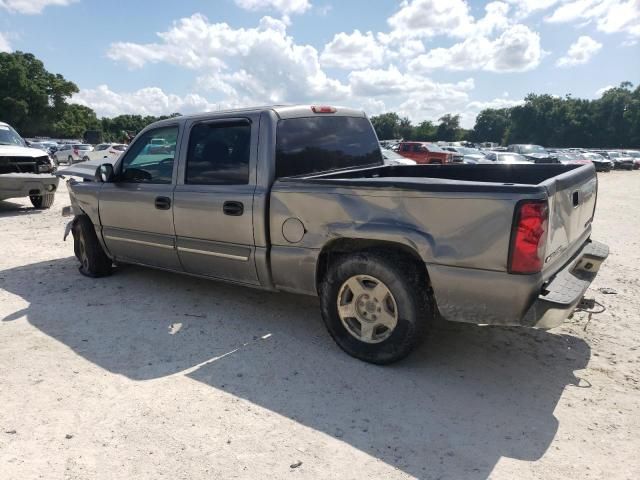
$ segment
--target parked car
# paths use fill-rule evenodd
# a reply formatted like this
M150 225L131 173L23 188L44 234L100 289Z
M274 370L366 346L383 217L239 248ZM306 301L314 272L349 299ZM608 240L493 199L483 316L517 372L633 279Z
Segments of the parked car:
M454 159L453 153L446 151L434 144L425 142L402 141L398 146L398 153L404 157L414 160L419 164L443 164L453 163ZM459 155L459 161L462 162L462 157Z
M83 161L95 160L100 159L114 159L121 155L127 148L126 144L107 143L103 143L95 146L93 150L86 152L83 157Z
M479 163L489 163L512 164L531 164L535 162L522 155L516 153L510 152L495 151L491 151L486 153L485 159L480 161Z
M446 146L442 149L453 152L459 155L462 155L461 163L471 164L475 164L479 161L485 159L485 153L480 150L475 148L456 146ZM456 157L454 157L454 163L457 163Z
M582 157L588 159L594 164L596 171L610 172L614 165L612 161L606 158L599 154L592 152L585 152L581 153Z
M588 159L584 158L579 154L574 152L564 151L559 152L552 152L559 163L566 164L588 164L592 162Z
M416 165L416 161L406 158L394 151L386 148L381 149L383 160L386 165Z
M27 147L25 142L13 128L6 123L0 122L0 200L28 197L35 208L49 208L53 202L59 179L51 174L54 169L54 165L47 154L40 149Z
M554 155L549 153L541 145L527 144L515 144L507 146L507 151L517 153L526 157L536 163L558 163Z
M62 163L71 164L82 161L86 161L85 157L94 149L90 144L62 144L53 155L54 160L58 165Z
M549 328L559 325L575 309L609 251L605 245L590 240L597 192L596 174L592 165L512 165L506 170L493 165L385 166L374 129L363 112L345 108L298 106L276 106L205 113L162 120L145 128L115 163L84 162L64 169L58 174L82 177L85 181L69 180L68 185L74 219L69 224L81 272L93 277L110 274L113 262L139 264L266 289L319 296L323 320L338 345L350 355L369 362L387 364L405 356L416 346L437 311L450 321ZM159 138L177 146L178 156L147 152L147 146Z
M613 162L615 169L621 169L632 170L634 167L634 161L633 157L628 156L621 152L613 150L595 150L595 152L605 157Z
M624 153L632 158L633 158L634 164L634 169L640 169L640 151L636 150L625 150Z

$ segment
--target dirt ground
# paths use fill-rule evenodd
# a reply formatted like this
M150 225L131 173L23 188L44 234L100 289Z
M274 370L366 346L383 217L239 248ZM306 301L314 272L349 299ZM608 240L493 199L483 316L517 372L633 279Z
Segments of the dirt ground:
M201 478L420 479L638 479L640 473L640 172L600 173L600 191L593 237L609 244L612 253L588 293L608 308L588 322L586 314L577 314L561 327L550 332L451 324L439 330L409 359L387 368L368 365L344 355L325 332L316 299L263 292L135 267L124 267L108 278L92 280L79 275L71 243L61 241L65 219L60 216L61 207L69 203L64 187L51 210L42 212L29 208L28 200L0 202L0 477L4 479L197 479Z

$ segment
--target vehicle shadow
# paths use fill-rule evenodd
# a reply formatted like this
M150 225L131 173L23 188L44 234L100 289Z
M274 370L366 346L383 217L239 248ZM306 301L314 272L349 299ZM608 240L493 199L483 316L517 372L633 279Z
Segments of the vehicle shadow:
M9 322L26 316L28 322L94 364L136 381L181 374L284 416L333 437L417 478L488 478L501 456L534 462L548 449L559 426L553 412L566 386L579 384L574 372L587 366L591 348L579 338L540 331L451 324L436 331L424 345L405 361L385 367L369 365L344 355L326 334L315 298L264 292L135 267L125 267L111 277L93 280L80 276L73 257L0 271L0 288L23 298L30 305L21 311L9 311L0 304L0 321Z
M43 210L34 209L31 205L27 206L23 204L17 203L7 200L0 200L0 218L22 215L40 214Z

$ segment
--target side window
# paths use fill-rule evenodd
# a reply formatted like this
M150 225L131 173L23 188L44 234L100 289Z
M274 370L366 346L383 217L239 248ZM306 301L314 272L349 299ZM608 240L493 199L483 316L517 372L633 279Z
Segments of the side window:
M123 159L121 173L117 181L131 183L142 183L167 184L171 183L178 131L177 125L150 130L141 136L131 147Z
M413 152L420 152L424 151L422 147L422 145L418 144L414 144L412 147Z
M97 145L95 149L97 151L101 151L105 150L110 146L107 144L99 144L101 145Z
M405 152L409 152L410 151L410 147L412 147L408 144L403 144L401 150L401 151Z
M236 121L227 123L206 123L196 124L191 130L186 167L185 184L208 185L237 185L249 183L250 144L251 134L251 127L249 121Z

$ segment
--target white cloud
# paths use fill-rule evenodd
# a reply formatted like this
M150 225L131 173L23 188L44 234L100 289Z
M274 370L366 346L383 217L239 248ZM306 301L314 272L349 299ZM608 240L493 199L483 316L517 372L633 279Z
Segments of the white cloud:
M606 91L611 89L615 87L612 85L608 85L598 89L595 93L596 97L601 97Z
M320 66L318 51L313 46L296 44L291 36L287 35L285 22L269 17L263 17L257 28L235 29L224 23L209 23L204 15L194 14L175 23L169 31L158 34L162 42L150 44L121 43L113 44L107 54L111 59L123 61L133 68L138 68L148 63L165 62L199 71L198 83L203 88L220 92L235 100L244 99L254 102L279 102L295 99L299 101L342 99L348 92L348 87L337 80L329 78Z
M12 50L10 43L6 35L1 32L0 33L0 52L11 52Z
M468 4L463 0L403 0L398 11L387 20L396 35L403 36L419 36L430 37L438 35L463 36L467 31L469 26L474 20L470 13Z
M517 19L523 19L536 12L546 10L563 0L506 0L507 2L515 7L515 15Z
M581 22L593 21L600 32L607 33L624 33L633 38L640 38L640 0L575 0L564 3L556 9L545 20L550 23Z
M40 14L47 6L66 6L79 0L0 0L0 7L5 9L12 13L29 14Z
M497 72L520 72L530 70L537 67L546 53L541 47L539 34L522 25L512 25L493 41L483 36L471 37L449 48L437 48L417 57L408 64L411 71L418 72L424 72L435 69L460 70L483 70Z
M308 0L235 0L235 3L240 7L247 10L256 11L267 10L276 11L284 15L295 14L301 14L311 8L311 2Z
M358 30L354 30L353 33L349 34L343 32L336 34L332 40L326 44L320 57L321 65L328 67L335 67L345 69L355 70L379 65L383 63L385 48L376 40L371 32L362 33Z
M556 61L556 65L560 67L570 67L586 63L602 48L602 44L587 36L580 36L577 41L570 45L567 54Z
M170 114L178 112L183 114L197 112L217 110L221 105L211 103L198 94L189 94L182 96L166 93L158 87L148 87L132 92L117 93L113 91L106 85L100 85L94 89L81 89L79 93L73 95L71 102L90 107L94 109L99 117L103 116L111 117L123 114L156 115Z

